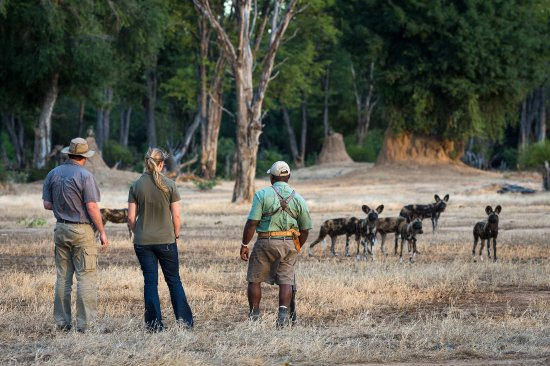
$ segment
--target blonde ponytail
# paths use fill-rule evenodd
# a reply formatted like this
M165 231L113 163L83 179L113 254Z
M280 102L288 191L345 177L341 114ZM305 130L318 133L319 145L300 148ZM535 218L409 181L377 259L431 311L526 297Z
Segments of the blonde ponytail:
M155 148L149 148L145 157L145 161L144 163L146 171L152 174L153 179L156 186L163 192L168 192L168 188L161 178L162 174L157 171L157 168L160 163L164 162L167 156L161 149Z

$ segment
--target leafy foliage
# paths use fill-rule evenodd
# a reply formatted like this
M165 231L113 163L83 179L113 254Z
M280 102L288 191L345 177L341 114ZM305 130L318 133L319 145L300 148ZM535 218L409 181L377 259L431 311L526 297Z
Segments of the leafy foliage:
M109 166L113 167L117 162L123 166L131 166L135 159L132 153L129 148L121 146L119 143L113 140L109 140L105 145L103 151L103 159Z
M356 144L355 136L352 135L346 136L345 141L346 149L349 155L354 161L359 162L375 162L382 147L384 140L384 131L380 129L374 129L369 132L363 145L360 146Z
M459 140L465 137L480 134L494 138L501 138L508 116L515 112L517 104L527 91L541 81L541 73L548 59L547 24L548 18L540 16L538 10L532 3L507 0L496 2L480 0L449 2L440 0L425 2L408 0L397 3L378 0L368 0L358 5L366 12L365 23L373 33L383 41L382 54L384 98L394 128Z
M530 145L524 149L520 150L518 161L519 167L522 169L540 169L544 162L545 161L550 162L550 140L547 140L543 143L539 143Z

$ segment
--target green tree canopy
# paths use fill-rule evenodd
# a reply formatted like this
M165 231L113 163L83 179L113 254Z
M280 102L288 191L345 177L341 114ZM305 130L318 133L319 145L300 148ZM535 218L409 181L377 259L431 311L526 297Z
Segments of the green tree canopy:
M542 6L543 1L522 1L508 0L496 1L474 0L449 1L439 0L424 1L408 0L393 2L378 0L355 1L353 14L365 14L365 23L373 34L381 40L384 100L390 112L391 123L395 129L459 140L472 135L481 134L498 139L503 135L507 114L516 112L518 102L525 94L542 80L541 72L548 64L548 9Z

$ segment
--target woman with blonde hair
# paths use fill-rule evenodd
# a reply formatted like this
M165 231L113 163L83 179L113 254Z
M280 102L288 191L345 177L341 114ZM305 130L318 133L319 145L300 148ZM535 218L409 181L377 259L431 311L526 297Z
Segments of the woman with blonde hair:
M145 323L148 331L161 331L164 327L162 320L158 290L158 266L159 262L170 292L171 301L177 322L188 327L193 327L193 316L183 288L179 273L179 265L177 243L180 231L180 197L175 183L163 175L164 162L167 157L166 153L157 148L150 148L145 157L145 173L130 186L128 201L128 218L131 230L134 234L134 249L140 264L144 278Z

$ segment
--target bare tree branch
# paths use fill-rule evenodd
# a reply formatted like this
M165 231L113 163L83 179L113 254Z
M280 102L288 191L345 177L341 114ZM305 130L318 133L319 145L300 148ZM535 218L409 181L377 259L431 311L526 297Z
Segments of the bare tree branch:
M193 0L194 5L198 12L202 13L204 15L209 19L212 26L216 32L225 51L229 60L234 65L237 61L237 54L233 45L227 34L221 25L216 19L211 10L208 0Z

